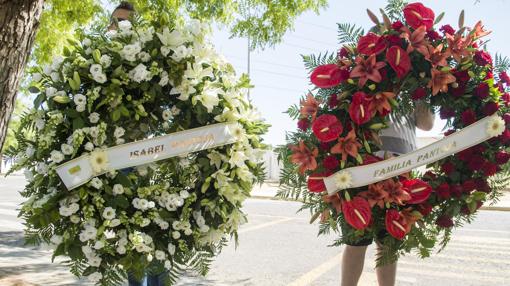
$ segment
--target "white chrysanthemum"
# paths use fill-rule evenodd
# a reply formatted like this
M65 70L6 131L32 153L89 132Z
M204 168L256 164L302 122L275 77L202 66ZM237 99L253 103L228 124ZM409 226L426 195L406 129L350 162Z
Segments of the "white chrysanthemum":
M106 207L103 211L102 215L104 219L109 220L110 220L114 219L116 214L116 210L111 207Z
M162 119L166 121L167 121L173 117L172 112L169 110L164 110L162 113Z
M114 195L119 195L124 193L124 187L120 184L115 184L113 187L112 191Z
M501 117L497 115L492 115L487 125L487 129L486 130L488 135L492 137L496 137L501 135L505 130L505 122Z
M89 161L93 171L98 174L103 172L107 170L108 168L109 162L108 157L106 152L101 150L95 150L90 153Z
M125 133L125 129L121 127L116 127L114 131L114 135L117 139L118 138L122 137Z
M90 182L91 186L97 189L101 189L103 185L103 182L98 178L97 177L93 178Z
M76 105L85 105L87 103L87 99L85 95L81 94L76 94L73 99Z
M335 175L334 176L334 180L335 184L338 189L347 189L351 187L352 185L352 177L350 173L345 171L343 171Z
M98 122L100 118L100 115L96 112L94 112L90 114L88 118L90 122L94 124Z
M74 150L73 146L72 146L68 144L61 144L61 149L63 154L65 155L69 155L73 154Z

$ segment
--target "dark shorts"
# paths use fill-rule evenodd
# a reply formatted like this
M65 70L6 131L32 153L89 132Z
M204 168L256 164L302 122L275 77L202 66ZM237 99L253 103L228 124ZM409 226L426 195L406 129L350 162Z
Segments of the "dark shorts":
M367 246L373 243L374 238L367 238L363 237L359 239L351 242L347 242L346 245L353 246ZM381 230L378 234L376 240L376 242L379 242L383 240L388 234L389 233L385 230Z

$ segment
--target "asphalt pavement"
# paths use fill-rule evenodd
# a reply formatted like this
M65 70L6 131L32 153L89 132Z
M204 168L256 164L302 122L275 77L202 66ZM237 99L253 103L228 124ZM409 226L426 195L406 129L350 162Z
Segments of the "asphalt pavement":
M309 225L309 213L295 213L300 206L299 202L258 199L248 199L243 210L249 214L249 222L241 227L240 234L240 244L237 250L232 243L218 256L207 278L196 277L191 273L179 282L179 286L189 285L217 286L232 285L259 286L297 286L306 285L339 286L341 247L327 247L335 238L335 234L317 237L317 225ZM473 223L455 231L452 241L445 251L423 260L412 255L402 258L399 262L397 285L418 285L422 286L441 285L510 285L510 212L485 210L481 212ZM16 209L22 199L17 192L23 188L24 178L19 175L0 179L0 286L23 285L91 285L73 277L59 262L51 264L51 252L43 247L23 247L22 222L16 217L17 213ZM359 286L377 285L374 270L374 247L372 246L367 254L364 272ZM265 190L257 189L254 194L261 195Z

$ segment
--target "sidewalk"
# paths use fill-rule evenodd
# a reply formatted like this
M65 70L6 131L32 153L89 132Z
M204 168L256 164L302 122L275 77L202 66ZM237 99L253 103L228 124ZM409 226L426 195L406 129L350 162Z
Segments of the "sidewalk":
M267 182L259 186L257 185L251 193L253 198L272 199L279 199L274 197L278 190L279 182ZM510 211L510 190L507 189L504 193L499 202L491 206L483 206L481 210L491 210L506 211Z

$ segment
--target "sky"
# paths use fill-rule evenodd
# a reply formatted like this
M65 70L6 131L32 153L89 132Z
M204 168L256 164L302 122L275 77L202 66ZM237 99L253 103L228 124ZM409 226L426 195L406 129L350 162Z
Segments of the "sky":
M263 116L272 126L265 138L266 142L275 146L285 143L285 132L296 130L296 122L292 121L284 112L288 107L299 102L300 97L305 94L310 87L307 73L302 64L301 55L316 54L327 51L334 51L338 49L336 23L353 23L368 29L372 23L365 12L367 8L375 12L386 5L386 0L358 0L354 1L332 0L327 8L321 11L319 16L312 12L307 13L298 18L293 31L287 32L282 43L264 50L256 50L251 53L251 61L250 76L255 87L251 91L251 98ZM491 54L497 53L510 56L510 43L508 27L508 11L510 11L510 0L480 0L478 4L473 0L451 0L445 1L425 0L421 3L435 10L436 16L445 11L445 16L439 25L450 24L457 29L458 18L461 10L465 9L465 26L473 26L478 20L482 20L487 29L492 31L488 48ZM224 55L234 66L239 73L247 73L247 39L238 38L230 39L228 30L216 28L214 32L213 41L218 51ZM440 136L444 123L436 115L436 123L433 130L426 132L418 130L418 137Z

